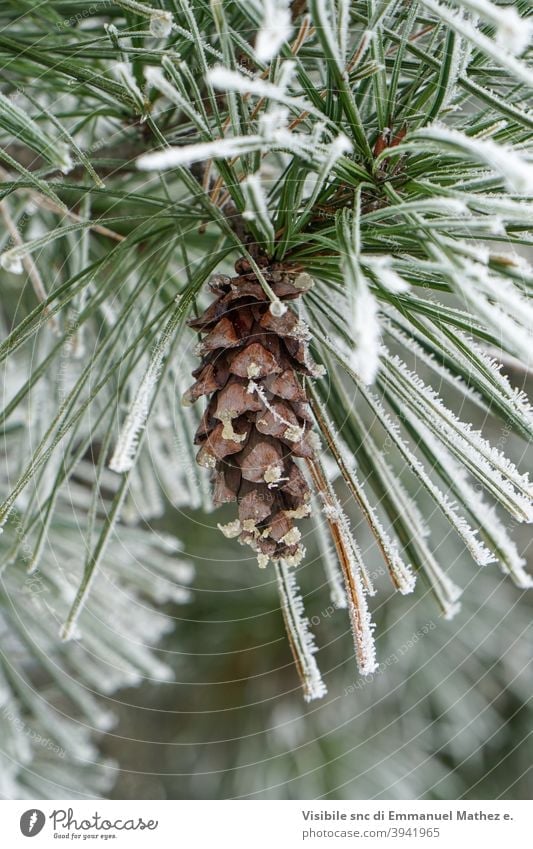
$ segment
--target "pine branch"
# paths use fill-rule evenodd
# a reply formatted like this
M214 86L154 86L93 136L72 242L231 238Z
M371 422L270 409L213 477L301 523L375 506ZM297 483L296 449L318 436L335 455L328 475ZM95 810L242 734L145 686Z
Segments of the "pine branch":
M213 508L209 476L195 465L192 444L196 431L204 464L213 466L240 509L238 536L274 562L286 607L293 588L286 564L304 556L293 520L309 512L306 473L327 521L345 580L344 590L322 529L319 536L335 602L348 607L360 669L368 675L376 666L367 596L374 592L369 574L316 442L307 442L312 422L304 402L310 397L328 456L376 539L398 591L414 589L412 569L424 573L448 619L457 611L459 590L437 559L438 546L430 541L427 512L438 506L440 534L451 530L480 568L497 561L521 588L532 583L499 513L504 508L518 521L531 521L531 487L525 474L478 427L479 417L495 417L526 440L532 435L531 409L521 387L513 387L486 349L530 367L533 272L520 253L531 247L531 119L526 109L532 77L528 49L531 26L518 5L475 0L350 4L342 0L313 0L308 8L280 0L210 4L200 0L152 5L131 0L110 5L101 0L79 26L68 28L54 4L44 3L21 18L10 2L1 10L0 56L9 69L0 97L5 234L0 239L2 274L13 295L2 304L6 326L0 358L8 372L22 360L27 366L0 414L3 430L20 429L19 458L2 493L1 519L7 530L20 503L26 506L20 533L11 543L5 565L11 570L28 542L32 569L37 569L67 486L75 491L86 539L85 568L67 631L83 613L115 528L158 515L170 504ZM176 384L182 392L195 365L187 323L205 331L200 353L212 403L203 417L190 408L176 410ZM244 516L248 483L274 497L276 508ZM224 282L215 305L204 304L203 288L215 271ZM238 381L246 406L213 404ZM303 476L296 504L282 491L289 473ZM253 463L255 441L274 450L278 461ZM259 333L271 370L254 376ZM297 662L311 669L315 695L321 691L305 644ZM291 633L301 632L301 611L292 606ZM311 342L325 379L306 350ZM286 308L297 292L298 312Z

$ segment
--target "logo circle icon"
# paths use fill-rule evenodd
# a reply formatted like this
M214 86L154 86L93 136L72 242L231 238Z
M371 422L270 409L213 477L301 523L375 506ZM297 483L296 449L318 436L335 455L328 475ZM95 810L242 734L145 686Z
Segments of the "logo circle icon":
M20 819L20 829L23 835L27 837L33 837L40 833L45 824L46 818L43 812L38 809L29 809L23 813Z

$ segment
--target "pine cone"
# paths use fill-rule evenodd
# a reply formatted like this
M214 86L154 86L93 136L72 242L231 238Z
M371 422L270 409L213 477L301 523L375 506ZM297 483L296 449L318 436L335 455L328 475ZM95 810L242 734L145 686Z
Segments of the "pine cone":
M202 396L207 396L208 403L195 437L195 443L200 445L196 462L214 471L214 505L232 502L238 503L238 519L220 528L227 537L237 537L257 552L259 565L264 567L269 560L283 560L295 566L304 555L295 521L309 515L310 489L297 463L297 458L313 459L318 446L318 438L312 430L312 417L299 375L321 376L324 370L312 361L308 349L309 329L284 302L298 298L308 286L309 278L302 274L294 280L278 266L260 260L263 275L279 301L270 303L248 261L241 259L236 264L237 277L215 276L209 284L216 297L202 316L188 323L204 336L196 349L203 362L193 373L196 381L185 394L183 403L192 403Z

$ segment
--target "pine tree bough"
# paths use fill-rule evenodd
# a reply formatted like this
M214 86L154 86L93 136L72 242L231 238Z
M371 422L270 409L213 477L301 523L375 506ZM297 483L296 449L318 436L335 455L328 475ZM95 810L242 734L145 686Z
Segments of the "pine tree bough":
M214 504L238 503L238 518L220 528L227 537L236 537L257 552L259 565L264 567L271 560L297 566L305 553L296 521L310 514L310 489L297 461L313 459L319 441L313 429L313 419L300 376L319 377L324 370L312 360L308 348L310 336L307 327L285 302L299 298L309 283L307 275L303 279L260 256L257 260L262 275L276 298L270 301L247 259L239 259L235 265L236 277L217 275L209 282L216 299L200 317L189 321L189 325L203 335L197 350L203 362L192 374L197 379L184 395L184 404L192 403L204 395L209 400L195 437L199 446L197 464L213 470Z
M347 608L360 674L373 674L378 663L367 596L373 596L373 550L355 539L361 517L368 526L395 588L404 595L426 579L446 619L458 612L463 558L482 568L496 562L521 590L533 586L523 555L511 537L516 522L533 522L533 486L511 457L522 456L515 439L533 440L533 408L524 392L531 371L533 269L527 262L533 205L532 117L527 108L533 76L528 49L533 20L519 0L414 0L408 3L351 3L347 0L241 0L229 3L116 0L52 25L55 3L45 0L18 14L13 3L1 3L2 49L11 70L0 86L0 211L7 231L0 247L2 298L0 360L4 390L0 414L4 475L0 474L0 541L11 540L0 563L21 585L20 555L34 577L45 563L49 531L57 548L65 548L61 500L67 492L79 523L78 548L66 554L78 567L77 585L53 585L68 603L62 637L81 631L92 652L95 635L82 611L92 592L99 604L98 576L116 532L184 505L208 511L213 507L208 476L195 462L196 409L175 408L193 369L185 328L198 292L231 253L240 256L235 275L212 280L213 304L191 325L201 333L200 364L186 402L205 396L208 404L196 436L199 462L212 473L215 504L234 504L223 533L253 547L262 566L273 560L284 617L306 699L325 694L293 566L303 557L303 521L315 491L313 518L334 606ZM155 550L134 538L138 564L126 561L143 592ZM110 651L153 673L155 665L123 635ZM317 359L328 368L327 386L307 352L311 334ZM331 486L338 472L358 515ZM77 108L57 108L71 84ZM319 456L313 426L321 433L329 458ZM8 621L10 598L4 592L0 616ZM165 601L168 590L158 581L154 601ZM323 531L332 535L335 563ZM176 583L171 561L164 575ZM35 92L36 67L44 84ZM117 624L118 600L109 615Z

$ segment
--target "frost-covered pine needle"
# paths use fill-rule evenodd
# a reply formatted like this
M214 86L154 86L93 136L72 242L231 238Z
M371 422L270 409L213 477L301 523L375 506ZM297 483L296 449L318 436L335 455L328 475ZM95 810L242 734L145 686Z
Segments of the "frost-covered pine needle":
M315 532L321 556L322 561L330 589L330 599L335 608L339 609L343 609L347 608L347 599L334 547L321 513L318 500L315 497L312 501L313 507L311 515L314 521Z
M463 17L462 12L455 12L437 0L420 0L424 5L435 14L435 16L466 39L469 43L494 61L499 66L504 68L517 80L529 86L533 83L533 72L528 65L515 57L512 49L517 47L516 38L511 34L503 32L499 40L494 40L485 35L472 23ZM502 37L504 46L508 49L502 49Z
M304 698L307 702L324 697L327 693L327 688L322 678L314 655L317 650L313 635L309 627L309 622L305 614L301 594L294 573L284 562L275 563L275 568L283 616L295 662L300 678L304 694Z
M287 92L287 90L295 71L295 63L287 59L281 66L283 73L281 80L276 84L258 77L250 77L236 71L228 69L221 65L216 65L207 73L207 81L216 88L223 91L230 91L253 95L257 97L292 106L294 108L313 110L312 104L304 99L291 97Z
M164 77L161 71L157 68L150 67L145 70L145 78L148 85L152 86L162 93L172 103L179 107L195 124L203 134L208 135L209 129L205 120L188 98ZM165 66L165 59L162 64Z
M347 320L352 345L347 354L351 367L365 384L373 384L379 367L381 332L378 314L378 306L360 262L357 237L349 231L348 219L345 217L339 229L339 236L342 241L341 267L343 271L349 309ZM353 227L358 228L357 219L354 219Z
M266 63L271 61L279 52L284 43L288 41L292 33L293 29L291 18L291 0L259 0L262 7L262 23L255 40L255 54L259 62Z
M305 133L291 132L287 126L288 117L287 110L270 110L262 114L259 124L260 134L251 133L245 136L226 137L179 147L171 147L157 152L144 154L137 159L137 167L141 170L146 171L171 169L210 159L226 159L259 151L282 150L319 165L324 174L329 173L335 163L351 146L345 135L341 133L329 142L321 142L311 145L308 137Z
M413 592L416 584L416 578L410 566L405 563L399 551L396 543L387 532L370 502L365 491L354 470L355 458L351 458L344 442L340 436L335 433L325 408L314 394L313 399L313 407L318 419L321 430L326 439L329 448L350 491L365 517L380 548L387 565L392 580L396 588L404 595Z
M250 174L241 183L246 205L243 215L245 219L256 222L269 249L272 250L275 238L274 227L268 210L267 201L259 175L255 174Z
M466 9L477 14L484 20L496 27L496 43L503 49L515 55L521 55L529 45L532 33L532 27L531 20L526 17L522 17L512 5L499 6L487 0L453 0Z
M377 667L375 643L373 633L375 627L368 608L366 595L375 593L362 559L360 550L350 528L348 519L338 499L326 478L321 464L309 463L310 474L318 489L323 505L323 511L331 530L333 540L336 547L344 578L348 608L354 641L355 653L359 671L363 675L372 674Z
M533 164L509 147L495 142L491 139L485 138L473 138L458 130L440 124L424 128L413 134L413 138L427 138L437 143L442 148L449 148L474 159L483 162L497 174L502 176L510 192L514 192L518 194L531 194L533 190Z
M135 462L140 436L146 425L146 422L158 383L165 356L169 345L174 327L174 320L170 319L155 347L147 367L137 388L125 420L121 428L112 457L109 462L109 468L113 471L120 473L128 472L133 466Z
M151 363L142 378L135 392L134 398L121 429L113 454L109 462L109 468L113 471L120 473L128 472L134 465L140 434L145 426L155 387L160 373L162 357Z
M497 513L472 486L463 468L443 445L432 436L431 432L418 421L416 423L417 432L422 435L431 453L438 461L440 473L454 489L479 527L479 531L495 553L503 573L509 575L517 586L523 589L533 586L533 577L525 571L526 561L520 554Z
M122 82L130 94L138 109L142 113L145 108L145 104L143 95L135 79L131 65L127 62L119 62L114 65L113 71L118 80Z
M170 147L159 152L145 154L138 158L137 167L141 170L149 171L170 169L213 158L227 158L259 150L264 144L264 140L261 136L251 135L250 136L218 139L208 142L202 142L181 147Z
M327 46L328 52L340 71L343 71L343 64L342 46L345 42L345 28L346 19L345 14L342 19L343 27L339 33L336 28L336 10L333 0L310 0L310 8L315 25L319 28L322 36Z
M513 462L496 447L491 445L480 432L473 429L468 422L463 422L450 410L444 405L436 392L408 369L398 356L387 359L387 367L394 372L394 379L391 383L394 392L399 392L405 401L415 387L418 395L412 400L416 410L430 428L437 433L449 447L452 452L459 455L469 470L484 484L490 489L496 489L500 492L502 500L517 519L528 522L533 521L532 487L527 474L521 474Z
M148 5L137 0L116 0L118 6L138 14L149 19L149 25L151 34L155 37L160 38L166 37L171 33L173 26L173 16L171 12L162 10Z

